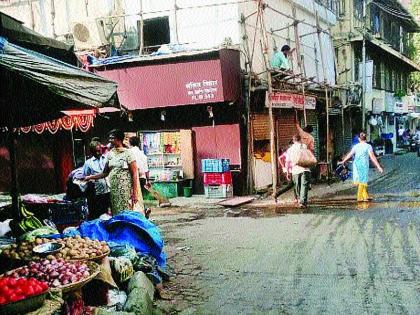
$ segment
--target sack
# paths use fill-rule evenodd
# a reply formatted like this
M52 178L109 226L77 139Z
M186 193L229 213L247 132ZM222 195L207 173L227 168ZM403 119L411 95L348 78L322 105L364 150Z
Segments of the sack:
M307 148L301 147L298 154L296 163L295 164L302 167L307 168L309 168L315 166L317 163L317 161L315 157L312 152L308 149Z

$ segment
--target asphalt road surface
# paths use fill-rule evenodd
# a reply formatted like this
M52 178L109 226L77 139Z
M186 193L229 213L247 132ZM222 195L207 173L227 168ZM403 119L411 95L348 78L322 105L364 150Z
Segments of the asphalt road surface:
M420 314L420 200L420 160L413 153L398 157L395 171L370 186L371 193L382 196L370 204L358 205L348 198L353 194L353 189L339 201L319 202L304 213L274 209L244 210L232 216L221 216L201 217L196 220L168 225L164 235L171 241L169 263L173 265L178 276L167 287L168 301L159 302L161 309L168 313L201 314Z

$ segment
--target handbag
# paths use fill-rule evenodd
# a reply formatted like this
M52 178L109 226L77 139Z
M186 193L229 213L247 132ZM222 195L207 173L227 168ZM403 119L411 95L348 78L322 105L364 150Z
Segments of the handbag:
M313 154L310 150L301 146L297 157L297 161L295 164L301 167L308 168L315 166L317 164L317 160Z

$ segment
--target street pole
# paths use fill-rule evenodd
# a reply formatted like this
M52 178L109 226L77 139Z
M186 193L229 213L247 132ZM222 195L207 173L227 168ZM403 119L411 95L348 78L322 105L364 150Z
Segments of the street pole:
M362 130L366 132L365 128L366 120L365 114L366 104L366 40L365 36L366 18L366 0L363 0L363 21L362 34L363 38L362 43L362 105Z

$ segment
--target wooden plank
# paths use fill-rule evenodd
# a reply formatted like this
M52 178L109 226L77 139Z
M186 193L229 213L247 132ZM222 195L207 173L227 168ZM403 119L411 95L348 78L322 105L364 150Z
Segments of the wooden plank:
M226 207L234 207L238 206L252 202L255 198L253 197L246 196L244 197L236 197L225 200L218 203L218 204L223 206Z
M185 180L186 179L194 179L194 156L192 140L192 131L188 129L181 129L180 132L180 143L179 143L181 155L181 162Z

